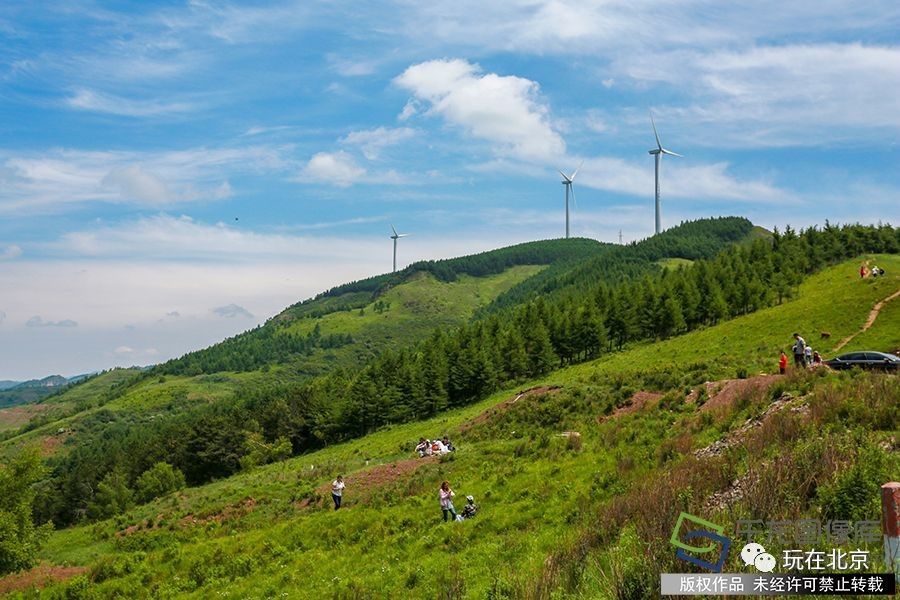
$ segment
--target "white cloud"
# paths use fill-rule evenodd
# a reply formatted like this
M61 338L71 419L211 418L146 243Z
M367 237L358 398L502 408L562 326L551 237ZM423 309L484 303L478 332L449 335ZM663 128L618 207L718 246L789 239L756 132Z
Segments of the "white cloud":
M469 135L489 142L497 153L527 160L545 160L565 153L565 142L550 124L549 109L540 95L539 85L531 80L515 76L503 76L492 73L483 73L479 66L463 60L435 60L412 65L394 80L397 85L412 92L417 99L430 104L428 114L440 115L448 122L463 129Z
M669 85L689 95L688 106L663 109L679 120L696 124L697 135L710 144L751 145L821 145L830 141L857 140L861 137L894 139L900 126L900 111L896 110L895 90L900 88L900 46L868 46L857 43L831 44L759 46L743 50L680 51L661 55L631 55L620 59L618 68L634 81Z
M0 250L0 260L8 260L16 258L22 255L22 249L19 245L11 244Z
M165 204L172 200L171 192L165 182L142 169L139 165L130 165L123 167L118 167L110 171L103 179L101 183L118 189L123 197L133 199L141 203L154 204Z
M285 147L250 146L241 148L200 148L157 153L143 152L96 152L69 150L53 150L38 154L14 154L0 152L0 213L55 213L87 203L98 202L157 206L163 204L218 200L233 195L227 178L234 175L277 172L286 169Z
M244 318L253 319L255 316L242 306L233 303L228 305L217 307L210 310L219 317L228 318L242 317Z
M355 183L366 175L366 169L359 166L350 154L344 151L332 152L320 152L313 155L301 172L301 178L307 181L328 183L342 187L347 187Z
M661 196L665 198L680 198L696 200L730 200L764 203L794 201L793 195L766 181L739 179L728 173L729 164L724 162L711 164L679 164L677 159L663 159L660 178ZM611 157L586 158L575 185L617 192L637 196L653 196L653 164L648 155L648 161L643 164Z
M199 107L190 104L181 102L164 102L152 100L144 100L130 99L86 89L78 89L64 101L71 108L94 112L98 112L135 117L144 117L175 113L182 113L195 110Z
M385 148L398 144L415 136L417 131L409 127L393 128L387 128L382 126L375 129L354 131L340 140L343 144L358 146L365 157L370 160L375 160L379 158L381 153Z
M404 106L401 112L398 116L398 120L403 121L407 120L418 113L420 109L420 104L417 100L413 99L409 99Z
M123 346L119 346L113 350L114 354L121 355L129 355L134 353L136 351L132 348L127 346L121 345Z
M30 328L47 327L55 327L66 328L77 327L78 323L75 321L70 319L66 319L58 321L45 321L39 316L33 316L26 321L25 326Z

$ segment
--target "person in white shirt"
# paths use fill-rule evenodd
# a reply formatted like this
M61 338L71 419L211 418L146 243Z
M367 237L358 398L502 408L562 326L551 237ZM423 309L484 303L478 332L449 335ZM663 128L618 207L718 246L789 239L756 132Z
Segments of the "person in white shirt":
M452 498L456 494L450 489L448 481L443 481L440 487L439 494L440 504L443 516L443 520L446 522L448 517L448 513L451 514L454 521L458 518L452 503Z
M336 511L341 507L342 493L345 487L345 484L341 475L338 475L336 479L332 482L332 496Z

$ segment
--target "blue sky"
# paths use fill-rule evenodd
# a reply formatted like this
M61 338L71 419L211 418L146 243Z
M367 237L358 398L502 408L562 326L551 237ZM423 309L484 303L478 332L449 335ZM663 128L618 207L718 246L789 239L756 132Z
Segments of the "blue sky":
M664 144L685 158L665 157L662 172L663 225L710 215L743 215L766 227L854 221L898 222L898 133L900 129L900 6L895 2L755 2L606 0L602 2L550 0L338 3L309 1L276 3L162 2L7 2L0 6L0 379L85 372L111 366L156 363L254 326L285 306L336 284L387 271L391 260L390 224L413 235L401 241L399 263L464 254L527 240L560 237L564 231L563 191L557 169L571 170L584 161L576 181L577 207L572 217L572 235L628 241L649 236L653 228L653 139L648 116L652 109Z

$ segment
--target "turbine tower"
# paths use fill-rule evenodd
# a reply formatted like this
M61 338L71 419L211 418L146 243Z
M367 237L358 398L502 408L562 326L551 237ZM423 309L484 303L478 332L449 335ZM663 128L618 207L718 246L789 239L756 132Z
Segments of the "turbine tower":
M393 241L393 271L391 272L396 272L397 268L397 239L407 236L411 234L398 234L396 230L392 224L391 228L393 232L393 236L390 236Z
M562 184L565 186L565 198L566 220L566 238L570 237L569 201L570 192L571 192L573 203L575 203L575 197L573 184L575 177L583 164L583 160L577 169L570 175L567 175L559 169L559 172L563 178Z
M655 233L659 234L661 230L660 199L660 185L659 180L660 166L662 155L666 154L678 157L683 156L662 147L658 133L651 112L650 116L653 129L655 136L657 147L648 151L649 154L654 155L655 161Z

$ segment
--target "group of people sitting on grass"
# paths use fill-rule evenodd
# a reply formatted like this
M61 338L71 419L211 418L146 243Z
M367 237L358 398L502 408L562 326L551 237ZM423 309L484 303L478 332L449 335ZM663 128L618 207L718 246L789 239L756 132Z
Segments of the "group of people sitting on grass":
M439 439L437 438L433 441L424 438L420 438L419 443L416 445L415 450L419 457L438 455L443 455L457 450L446 435Z
M474 501L474 497L471 495L466 496L467 502L460 513L456 513L452 500L456 493L450 487L448 481L442 481L439 491L439 498L444 522L448 521L448 516L451 516L453 521L460 521L473 518L477 512L477 506Z

